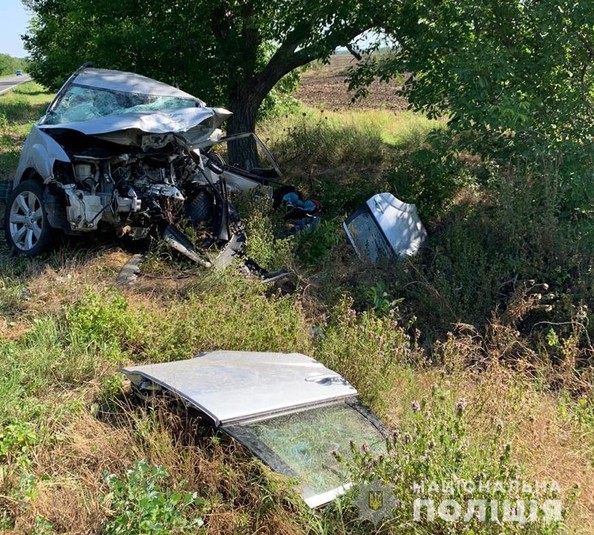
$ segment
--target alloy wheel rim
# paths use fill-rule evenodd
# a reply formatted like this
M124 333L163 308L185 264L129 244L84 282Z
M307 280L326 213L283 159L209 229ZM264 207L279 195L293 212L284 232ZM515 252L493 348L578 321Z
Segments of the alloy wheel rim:
M36 194L31 191L22 191L15 199L11 206L9 218L9 229L12 240L17 248L23 251L29 251L35 247L41 237L43 222L43 217L41 203Z

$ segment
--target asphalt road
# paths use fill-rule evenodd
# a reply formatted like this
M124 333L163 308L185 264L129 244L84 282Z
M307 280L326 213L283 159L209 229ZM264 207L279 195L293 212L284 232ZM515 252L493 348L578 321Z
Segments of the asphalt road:
M21 84L31 81L31 76L24 74L20 76L14 75L0 78L0 95L1 95L11 90Z

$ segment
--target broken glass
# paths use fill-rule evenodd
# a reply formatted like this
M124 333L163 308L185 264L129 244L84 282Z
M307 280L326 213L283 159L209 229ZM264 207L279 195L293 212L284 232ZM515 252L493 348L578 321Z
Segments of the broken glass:
M360 211L346 221L344 225L348 237L359 255L365 259L375 264L378 264L390 258L393 254L389 244L378 226L376 221L371 214L365 211Z
M287 475L296 476L303 484L303 497L306 499L338 489L347 483L348 477L345 466L336 458L335 453L349 458L351 441L358 446L365 444L373 453L385 453L385 441L383 436L371 421L354 408L344 403L322 407L241 425L244 431L239 439L252 449L272 452L277 459L262 459L277 468L284 465ZM254 438L246 440L246 432Z
M83 86L72 84L59 102L46 118L45 123L53 125L90 120L108 116L143 112L170 111L183 108L193 108L198 105L195 99L167 96L157 96L144 94L123 92L92 87Z

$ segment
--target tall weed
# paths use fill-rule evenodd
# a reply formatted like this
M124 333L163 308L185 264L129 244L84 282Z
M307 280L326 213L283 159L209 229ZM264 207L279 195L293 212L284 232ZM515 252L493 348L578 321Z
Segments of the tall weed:
M387 512L376 533L402 533L404 529L416 534L453 534L462 532L480 535L501 534L536 534L541 535L558 533L563 524L558 486L552 482L543 489L535 489L533 483L525 479L520 469L512 460L510 446L503 441L500 431L494 430L490 441L479 445L473 439L466 414L467 406L465 399L452 401L450 392L442 386L435 385L427 399L413 401L409 419L397 429L387 441L387 455L376 457L367 449L354 450L351 465L353 480L359 484L351 494L351 499L366 488L381 488L382 484L388 488L390 496L385 493ZM362 533L370 524L361 518L352 522ZM359 500L359 511L365 513L365 505Z
M352 299L344 298L333 310L327 323L318 327L316 331L315 356L327 366L340 372L357 388L367 403L380 413L386 410L387 395L392 389L399 370L404 366L421 361L416 345L407 332L410 326L402 322L397 310L393 309L385 315L378 315L372 311L359 313L352 308Z

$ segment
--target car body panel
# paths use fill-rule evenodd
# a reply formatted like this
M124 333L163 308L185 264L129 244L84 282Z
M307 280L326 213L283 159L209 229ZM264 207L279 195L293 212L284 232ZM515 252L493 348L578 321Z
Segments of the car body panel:
M369 261L375 264L390 260L397 256L410 256L417 253L427 237L427 233L418 215L415 205L402 202L390 193L379 193L367 200L365 204L345 220L343 228L350 242L361 259Z
M338 374L327 368L312 358L298 353L291 354L230 351L215 351L198 356L194 359L134 367L126 367L122 371L131 377L133 382L140 384L143 377L175 393L193 406L211 417L217 426L235 421L252 419L312 405L356 396L356 390Z
M53 178L53 169L56 161L66 162L70 162L70 158L59 144L36 125L34 125L24 144L13 183L13 187L17 186L23 178L27 171L34 170L44 182Z
M209 418L224 432L237 440L272 469L296 480L301 497L312 509L326 504L350 488L348 471L337 455L348 459L354 446L366 446L372 453L385 454L386 448L383 427L376 417L359 403L356 390L341 376L310 357L297 353L292 354L238 351L214 351L183 361L127 367L122 370L140 393L168 392Z
M174 134L180 136L192 147L198 146L208 140L212 134L232 113L222 108L185 108L168 111L146 112L118 115L111 115L89 120L56 124L42 124L37 127L49 134L53 131L70 130L89 136L93 136L122 145L138 145L138 139L141 134L150 134L159 135Z

